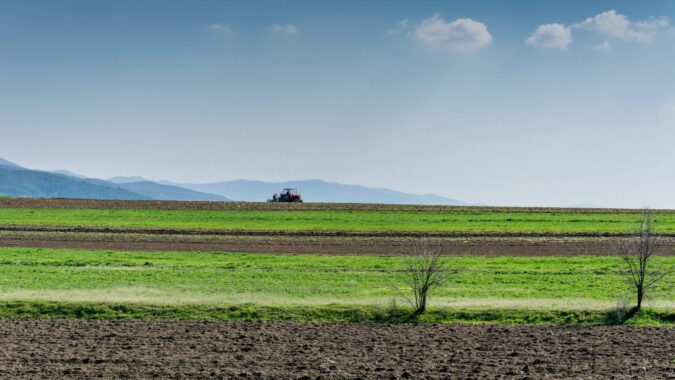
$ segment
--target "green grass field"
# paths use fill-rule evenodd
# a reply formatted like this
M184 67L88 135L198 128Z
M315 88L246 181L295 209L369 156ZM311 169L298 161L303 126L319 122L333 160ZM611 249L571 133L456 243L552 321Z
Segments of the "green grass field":
M601 233L625 233L640 219L638 214L586 213L551 213L436 211L274 211L240 210L199 211L66 209L0 209L0 224L99 227L245 230L306 231L422 231L437 232L572 233L586 232ZM661 232L675 232L675 213L657 215L657 230Z
M169 310L174 317L223 318L233 315L266 318L279 314L298 319L321 320L333 318L337 315L367 314L387 307L395 298L399 306L404 305L406 257L303 256L221 253L157 253L89 251L50 249L0 248L0 302L6 316L40 316L40 310L51 310L49 317L58 316L66 306L74 310L89 310L93 315L111 313L111 305L119 305L125 312L120 316L161 316ZM487 318L491 315L522 316L518 321L550 314L559 317L561 313L598 316L612 308L629 289L621 273L623 266L619 257L562 257L516 258L453 257L446 260L445 267L451 273L447 284L433 293L430 302L439 321L454 320L459 312L469 313L465 319ZM656 291L650 305L668 317L675 313L675 275L671 275ZM675 257L656 257L654 263L657 268L675 265Z
M340 320L361 321L402 321L406 315L406 267L409 259L404 257L284 255L191 252L112 252L54 249L0 248L0 317L158 318L241 319L286 319L316 321ZM403 210L224 210L33 209L0 209L0 225L68 226L122 228L300 231L388 231L478 233L625 233L640 219L637 213L597 213L561 211L521 212L456 209L423 211ZM422 319L433 322L491 322L605 323L609 312L623 299L632 300L621 257L448 257L444 263L450 277L447 283L433 292L430 299L431 309ZM637 323L656 324L675 324L675 275L670 275L655 291L646 311ZM675 233L675 212L656 215L658 232ZM675 257L655 257L653 264L657 269L675 266Z

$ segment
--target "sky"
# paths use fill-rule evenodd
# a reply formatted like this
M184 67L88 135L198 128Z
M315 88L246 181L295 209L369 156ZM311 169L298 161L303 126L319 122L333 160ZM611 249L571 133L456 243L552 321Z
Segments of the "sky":
M610 1L598 0L522 1L278 1L135 1L3 0L0 4L0 157L37 169L64 169L100 179L123 174L183 182L212 182L236 179L283 180L318 178L336 182L435 194L488 205L642 207L675 208L675 1Z

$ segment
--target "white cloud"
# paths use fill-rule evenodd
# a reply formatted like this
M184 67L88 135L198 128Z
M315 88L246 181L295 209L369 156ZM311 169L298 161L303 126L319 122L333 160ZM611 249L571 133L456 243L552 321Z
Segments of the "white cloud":
M226 25L222 24L214 24L210 26L210 30L220 33L228 35L233 33L232 29Z
M566 49L568 45L572 43L572 37L570 28L558 23L552 23L538 26L534 33L526 40L527 44L532 46L549 48Z
M594 45L590 46L590 48L597 51L608 52L612 51L612 45L606 40L602 41L604 42Z
M275 33L286 35L290 36L295 35L299 32L298 28L296 26L289 24L273 24L268 27L268 31Z
M580 22L566 26L557 23L541 25L535 31L526 41L528 45L551 48L565 48L572 43L572 30L586 31L614 38L642 43L651 43L658 32L662 30L672 30L669 20L666 16L652 17L647 20L637 21L632 21L626 16L618 13L614 10L610 10L588 18ZM591 46L592 49L606 52L611 50L612 46L609 41L604 40L604 42Z
M430 48L439 49L445 49L455 51L466 51L475 50L490 44L493 39L485 24L468 18L458 19L452 22L447 22L438 14L421 21L415 28L414 33L414 37L423 45Z
M407 31L408 29L408 19L403 19L397 23L390 29L385 33L385 36L388 36L403 33Z
M571 25L576 29L590 31L600 34L605 35L629 41L634 41L642 43L649 43L653 42L654 37L659 30L668 28L670 24L668 18L664 16L655 18L653 17L645 21L632 21L626 16L618 13L614 10L610 10L592 17L590 17L579 23Z

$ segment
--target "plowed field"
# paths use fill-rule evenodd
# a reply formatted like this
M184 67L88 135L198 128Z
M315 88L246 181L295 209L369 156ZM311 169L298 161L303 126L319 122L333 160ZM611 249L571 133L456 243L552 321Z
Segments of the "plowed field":
M0 325L0 378L318 378L333 379L356 378L467 378L540 378L665 379L675 377L675 331L671 328L587 327L467 325L311 324L272 322L111 321L54 320L1 320Z
M121 229L16 227L0 226L0 246L11 247L73 248L88 249L161 251L216 251L289 254L364 255L398 256L411 254L423 238L427 245L438 247L444 255L520 256L554 256L611 255L616 253L615 236L592 236L592 234L562 235L524 234L445 234L423 233L368 233L340 232L232 231ZM659 253L663 255L675 255L675 237L664 236L660 242Z

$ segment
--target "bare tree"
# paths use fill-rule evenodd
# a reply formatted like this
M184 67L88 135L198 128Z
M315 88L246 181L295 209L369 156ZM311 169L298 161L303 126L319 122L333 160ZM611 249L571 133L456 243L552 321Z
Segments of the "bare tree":
M636 291L637 301L636 306L632 308L629 314L633 315L640 311L645 297L649 295L653 287L674 271L652 269L651 260L655 253L659 239L654 229L654 216L651 210L646 209L641 212L640 219L637 226L637 230L629 232L631 236L620 243L619 252L623 257L628 268L627 275L629 281Z
M442 269L443 262L439 249L430 248L427 244L424 244L414 250L414 255L411 259L406 271L407 275L406 282L412 292L412 298L407 298L415 309L414 315L420 315L426 311L428 294L431 289L440 286L446 281L448 272Z

